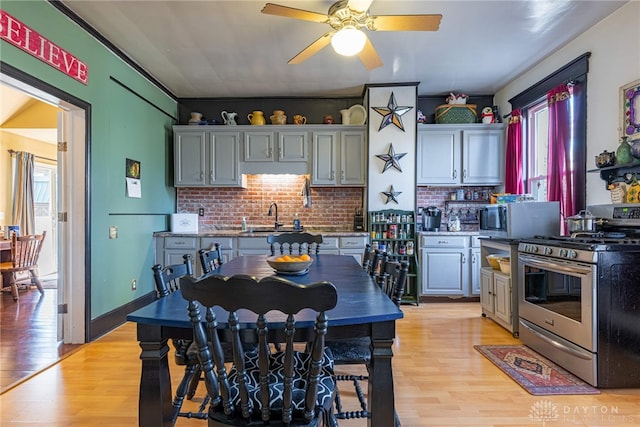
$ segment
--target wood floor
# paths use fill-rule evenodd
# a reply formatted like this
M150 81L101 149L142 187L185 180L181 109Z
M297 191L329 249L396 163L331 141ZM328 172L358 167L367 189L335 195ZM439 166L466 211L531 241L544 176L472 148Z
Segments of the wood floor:
M519 341L490 320L481 317L479 303L425 303L418 307L402 306L406 317L398 322L398 337L394 346L393 360L397 411L404 427L471 426L486 427L559 426L640 426L640 389L605 390L599 395L567 396L531 396L473 348L473 344L515 344ZM138 386L140 371L139 348L135 338L135 324L126 324L102 338L83 347L59 363L1 395L0 425L4 427L49 426L71 427L116 426L136 426ZM179 419L177 426L207 426L204 421L192 419ZM340 426L366 426L365 420L340 421ZM173 384L180 378L181 369L172 369ZM188 402L188 408L193 408L196 403ZM547 408L540 415L539 407Z
M79 347L78 345L59 345L57 341L56 319L57 313L57 290L45 287L45 292L42 296L34 286L27 289L20 289L18 302L14 301L10 292L2 292L0 299L0 323L1 327L0 364L0 392L5 390L12 385L44 369Z

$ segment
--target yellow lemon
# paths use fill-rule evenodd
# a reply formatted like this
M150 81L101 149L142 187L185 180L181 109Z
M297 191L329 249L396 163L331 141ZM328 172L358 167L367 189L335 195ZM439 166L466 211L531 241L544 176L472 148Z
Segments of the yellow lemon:
M300 259L300 261L308 261L312 258L307 254L304 254L299 257Z

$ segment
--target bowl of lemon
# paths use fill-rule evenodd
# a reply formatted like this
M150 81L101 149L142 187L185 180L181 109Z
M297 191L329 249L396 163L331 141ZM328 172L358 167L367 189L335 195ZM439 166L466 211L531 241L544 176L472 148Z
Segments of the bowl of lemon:
M267 262L277 273L281 274L298 275L307 273L310 265L313 263L313 259L307 254L300 255L283 255L267 257Z

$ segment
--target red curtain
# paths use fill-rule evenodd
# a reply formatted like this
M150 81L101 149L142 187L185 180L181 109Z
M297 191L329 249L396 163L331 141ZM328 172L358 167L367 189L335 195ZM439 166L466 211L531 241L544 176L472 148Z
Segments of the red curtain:
M576 204L574 180L577 172L573 166L571 155L572 134L571 99L573 95L573 85L569 86L563 84L546 93L549 109L549 133L547 167L547 196L549 201L560 201L561 231L565 235L565 223L564 219L575 214Z
M524 193L522 154L522 123L520 110L518 109L511 112L507 132L506 162L505 165L505 193L520 194Z

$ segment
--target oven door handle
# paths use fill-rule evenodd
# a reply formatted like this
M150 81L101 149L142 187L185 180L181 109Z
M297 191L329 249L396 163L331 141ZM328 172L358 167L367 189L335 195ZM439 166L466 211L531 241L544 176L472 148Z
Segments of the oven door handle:
M546 261L536 258L531 257L524 255L520 255L519 260L529 266L542 269L551 271L569 273L575 275L575 274L586 275L584 276L591 274L593 268L583 266L578 264L566 265L556 262L552 262Z
M547 336L542 334L531 327L525 324L521 320L520 326L525 328L531 333L535 335L540 339L546 342L552 346L564 352L569 353L574 356L586 360L591 360L591 355L586 354L578 351L559 342Z

